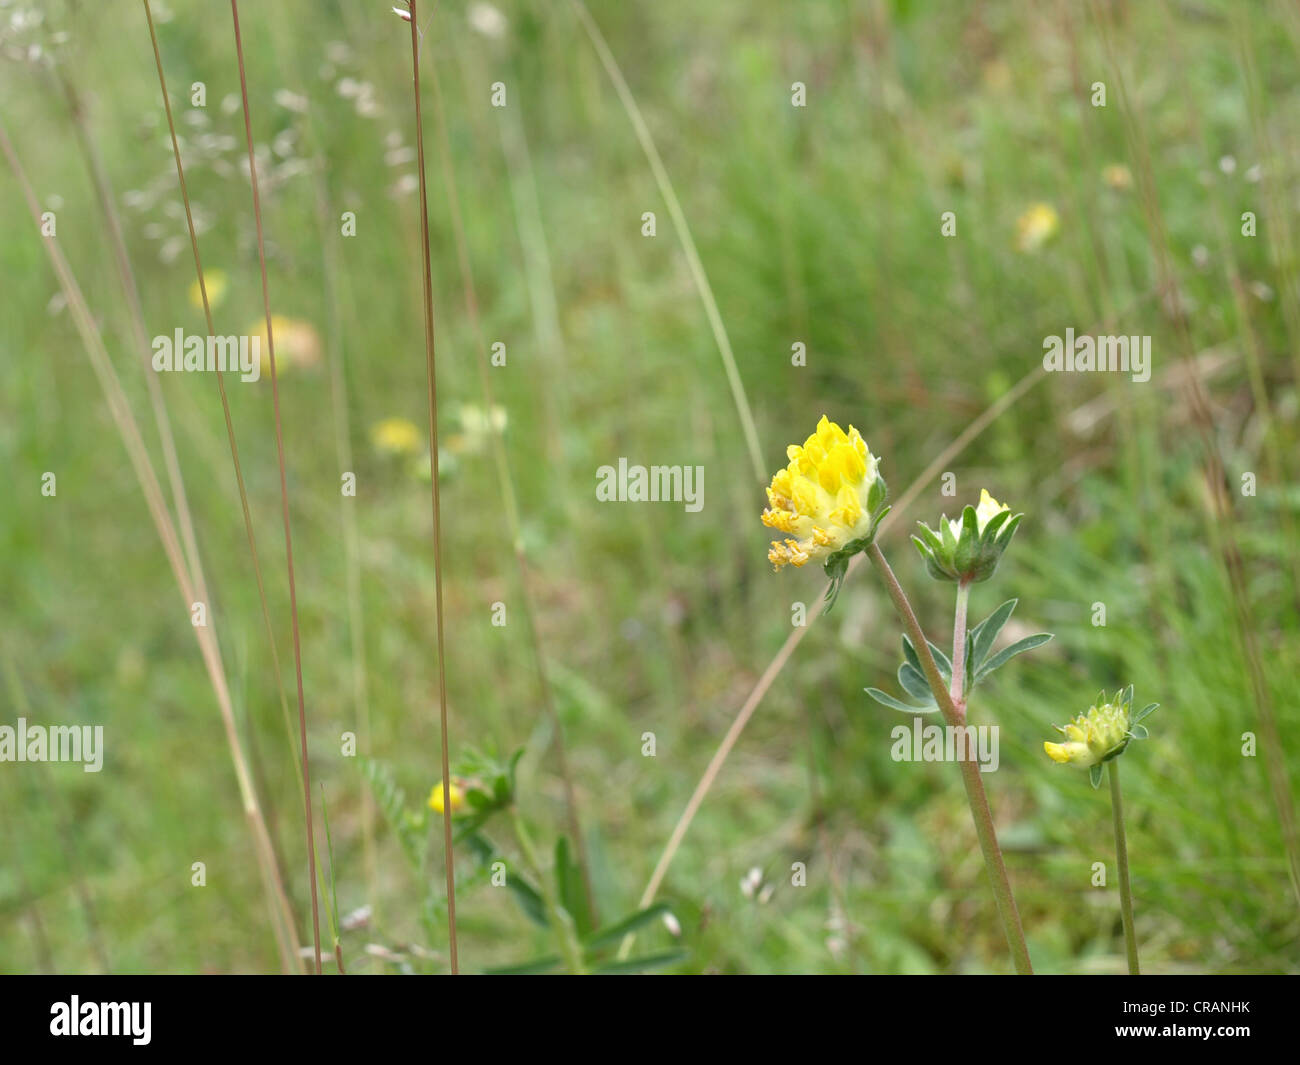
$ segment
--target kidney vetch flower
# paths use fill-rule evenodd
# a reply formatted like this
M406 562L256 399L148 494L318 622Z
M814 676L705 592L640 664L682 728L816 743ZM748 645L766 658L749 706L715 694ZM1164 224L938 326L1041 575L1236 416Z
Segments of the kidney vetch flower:
M1132 685L1109 698L1102 691L1092 707L1085 713L1077 715L1070 723L1056 728L1065 736L1065 743L1044 742L1044 751L1054 762L1092 771L1094 787L1099 785L1102 765L1122 754L1131 740L1147 738L1147 729L1139 722L1157 708L1158 704L1150 704L1134 715L1132 711L1133 689Z
M869 546L883 514L887 488L879 470L879 458L873 456L858 430L851 425L847 433L824 415L803 445L793 444L787 448L789 463L775 474L767 491L769 505L761 517L765 526L787 535L772 542L767 556L777 570L787 565L801 567L810 561L823 562L832 582L831 599L851 557Z

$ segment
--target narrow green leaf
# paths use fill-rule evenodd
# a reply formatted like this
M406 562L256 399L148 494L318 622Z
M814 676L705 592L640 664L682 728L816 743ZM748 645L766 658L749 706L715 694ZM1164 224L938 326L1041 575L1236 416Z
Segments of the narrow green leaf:
M927 639L927 644L930 649L938 668L945 682L951 686L952 664L947 654L934 644ZM923 669L921 674L925 675Z
M925 714L937 712L937 707L919 707L906 704L877 688L869 687L863 690L872 698L879 703L889 708L912 714Z
M591 933L583 939L582 944L585 949L594 949L606 944L620 940L626 935L670 912L671 908L668 903L658 902Z
M398 839L403 853L416 871L422 869L425 847L424 833L407 813L405 791L396 783L391 769L386 764L360 757L358 764L385 819Z
M517 965L493 968L485 970L485 975L530 975L543 973L554 969L562 964L562 959L557 955L545 955Z
M1009 646L991 658L977 673L977 679L987 675L1003 665L1012 658L1018 655L1048 642L1053 638L1053 634L1047 633L1038 633L1024 638Z
M919 673L923 673L919 657L909 637L905 634L901 637L903 653L905 660L910 665Z
M898 681L905 692L923 704L935 705L935 699L931 689L924 676L916 668L905 662L898 668Z
M570 846L566 836L560 835L556 839L554 866L554 872L558 897L564 909L572 916L579 936L591 931L591 920L586 898L585 886L581 870L571 855Z
M1129 732L1132 737L1136 739L1146 739L1150 736L1147 728L1143 725L1135 723L1131 725Z
M1019 600L1014 598L1004 602L972 630L971 668L978 672L991 650L998 636L1011 617Z
M689 955L684 949L653 954L626 960L608 962L594 969L595 974L631 974L670 967L681 962Z
M329 927L333 941L337 943L339 939L338 906L335 867L335 857L323 784L319 785L321 799L322 815L326 840L329 870L327 905L327 916ZM318 874L319 876L319 855L317 855Z
M548 927L549 921L544 901L540 893L524 876L511 871L507 865L506 886L516 903L528 918L541 927ZM505 860L491 843L478 833L467 836L465 842L480 863L485 866L490 866L495 860Z
M1090 767L1090 779L1091 785L1095 790L1100 787L1103 770L1102 765L1098 764Z
M1132 720L1135 724L1140 722L1156 710L1160 704L1156 703L1151 703L1135 714Z

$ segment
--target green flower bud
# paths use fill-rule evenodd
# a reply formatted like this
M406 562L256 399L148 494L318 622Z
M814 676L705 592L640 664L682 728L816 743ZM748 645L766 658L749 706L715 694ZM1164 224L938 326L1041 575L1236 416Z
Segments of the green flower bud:
M925 561L928 574L937 580L966 583L980 583L992 576L1021 519L1021 514L1012 515L1009 507L997 501L984 489L978 507L966 505L959 519L949 519L943 515L938 533L919 521L920 535L913 535L912 540Z

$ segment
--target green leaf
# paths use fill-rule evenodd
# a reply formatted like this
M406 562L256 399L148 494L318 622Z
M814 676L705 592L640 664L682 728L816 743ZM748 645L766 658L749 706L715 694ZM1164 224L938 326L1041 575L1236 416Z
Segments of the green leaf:
M927 707L920 707L909 705L898 700L879 689L873 687L869 687L864 689L869 696L879 703L889 708L912 714L925 714L937 712L937 706Z
M1138 712L1133 716L1132 720L1135 725L1140 722L1156 710L1160 704L1156 703L1151 703Z
M946 654L927 639L927 645L930 649L942 677L947 684L951 685L951 675L952 669L951 662ZM902 637L903 651L906 661L924 680L925 673L918 654L909 637L905 633ZM927 681L927 691L929 690Z
M562 959L557 955L546 955L515 965L493 968L484 971L484 975L530 975L543 973L554 969L562 964Z
M905 660L910 665L918 672L923 672L921 666L919 658L914 646L908 636L904 634L901 639L903 652Z
M548 927L549 921L544 901L540 893L524 876L507 870L505 885L524 914L540 927ZM482 865L489 866L495 861L504 859L488 840L480 834L471 834L464 841Z
M396 782L391 769L386 764L360 757L358 764L385 819L398 839L402 852L418 872L422 867L425 848L424 833L408 815L405 792Z
M626 935L670 912L671 908L667 902L658 902L591 933L582 940L583 948L589 950L620 940Z
M1130 728L1129 733L1133 739L1148 739L1149 733L1145 726L1138 724L1133 724Z
M951 686L952 664L947 654L927 639L927 645L945 682Z
M970 668L977 672L990 652L998 636L1011 617L1019 600L1014 598L1004 602L982 621L971 630L971 641Z
M1090 778L1091 786L1095 789L1099 789L1103 772L1102 765L1098 764L1090 767Z
M921 672L909 663L905 662L898 668L898 681L905 692L923 704L930 705L936 705L935 698L929 685Z
M999 668L1012 658L1019 654L1044 644L1053 638L1053 634L1047 633L1039 633L1024 638L1009 646L990 659L976 674L977 680Z
M593 970L595 974L632 974L670 967L679 963L689 955L686 950L673 950L644 956L637 958L609 962L599 966Z
M562 906L572 915L579 936L591 931L590 911L587 903L584 879L580 868L572 857L567 837L560 835L556 839L554 864L557 893Z
M327 919L332 938L336 944L339 940L339 928L337 890L335 872L336 866L323 783L319 785L323 820L326 839L329 867L328 894L326 898ZM317 876L322 879L320 867L320 857L318 853L317 858Z

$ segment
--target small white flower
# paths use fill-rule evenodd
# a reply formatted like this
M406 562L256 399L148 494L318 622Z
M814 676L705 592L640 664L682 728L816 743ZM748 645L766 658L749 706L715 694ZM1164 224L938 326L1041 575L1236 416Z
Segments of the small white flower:
M306 113L308 109L308 100L306 96L295 93L287 89L280 89L275 92L273 98L276 104L288 110L300 113Z
M504 36L507 26L507 20L500 10L491 4L484 2L476 2L470 5L467 15L470 26L477 32L486 37L493 39L499 39Z

